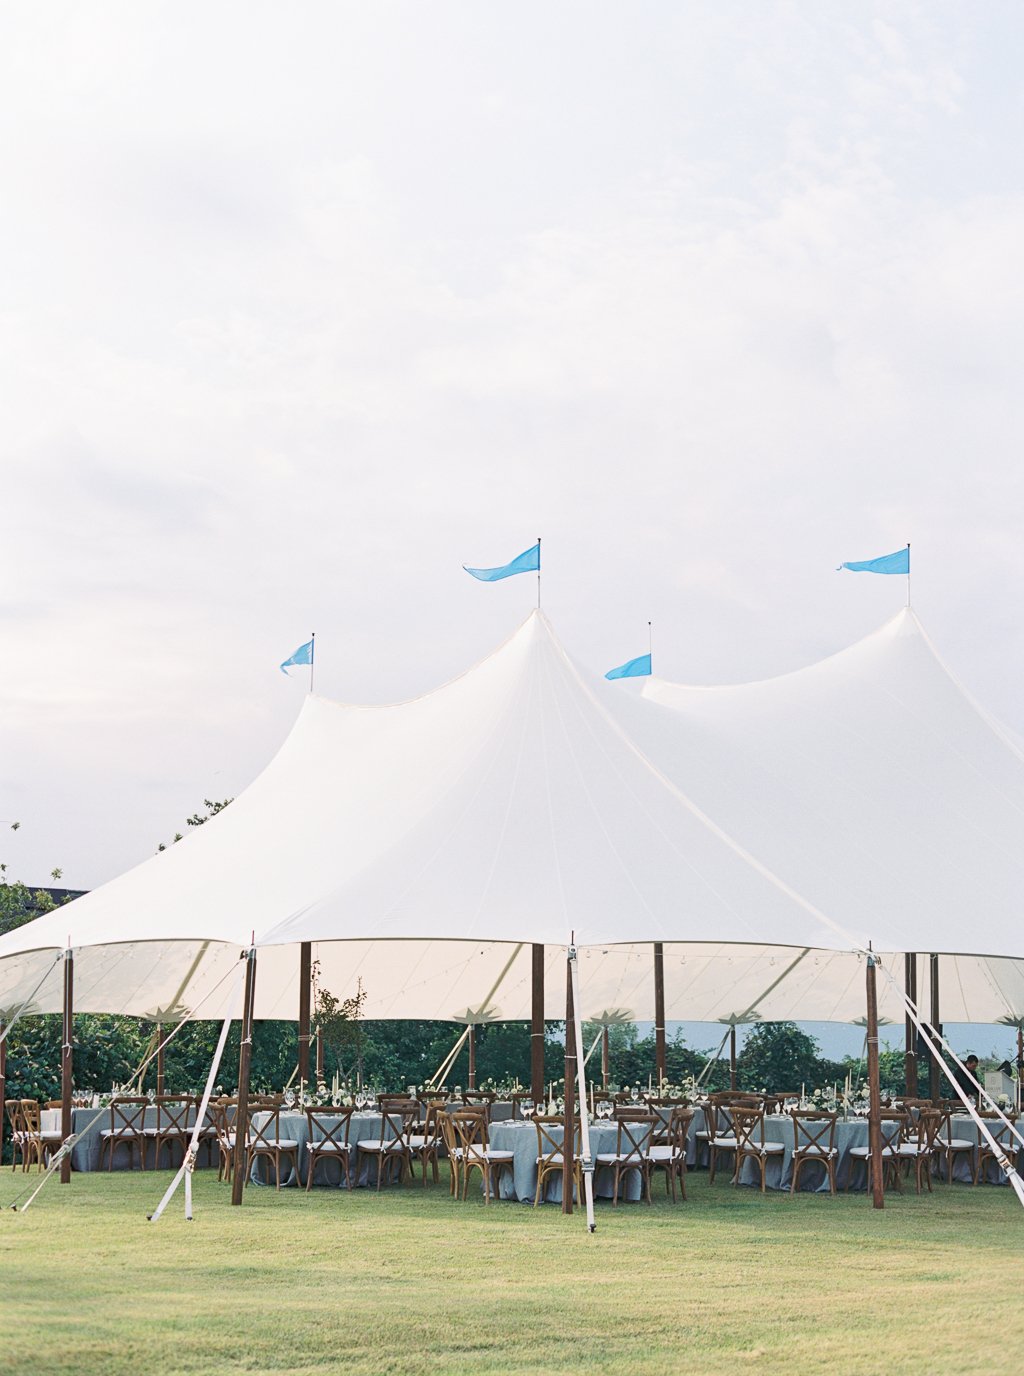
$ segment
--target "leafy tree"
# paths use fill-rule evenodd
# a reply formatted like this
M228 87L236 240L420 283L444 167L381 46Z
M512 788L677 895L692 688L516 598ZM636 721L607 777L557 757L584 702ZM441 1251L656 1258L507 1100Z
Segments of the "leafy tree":
M51 894L42 888L33 890L21 881L9 880L7 876L8 865L0 861L0 934L10 931L58 906ZM62 869L54 868L51 872L51 879L56 882L62 878ZM17 832L22 824L18 822L10 823L10 830Z
M741 1087L745 1089L793 1090L801 1085L816 1086L821 1072L820 1049L814 1038L799 1029L795 1023L786 1021L777 1023L757 1022L746 1036L737 1064Z
M325 1050L324 1061L325 1074L329 1070L328 1059L333 1059L333 1067L343 1078L361 1080L364 1072L363 1058L366 1038L360 1019L366 995L361 979L357 980L356 994L341 1001L320 985L320 967L317 961L312 963L311 976L313 995L312 1020L323 1040ZM351 1065L346 1065L346 1054L351 1056Z
M198 827L203 825L227 807L233 801L232 797L221 801L216 801L208 799L204 800L205 813L196 812L190 817L186 819L186 827ZM176 832L172 839L171 845L179 842L183 837L183 833ZM158 853L165 851L169 847L164 843L160 843L157 848Z

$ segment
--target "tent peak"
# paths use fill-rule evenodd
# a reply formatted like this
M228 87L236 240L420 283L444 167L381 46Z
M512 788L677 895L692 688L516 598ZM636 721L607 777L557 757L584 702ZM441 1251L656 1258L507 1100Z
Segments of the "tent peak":
M315 693L307 693L299 716L309 710L312 704L321 709L341 708L346 710L375 711L407 706L425 700L445 691L481 669L518 644L527 644L531 636L537 635L538 628L543 628L554 641L558 642L550 623L540 609L534 607L522 622L502 641L490 651L461 671L431 688L407 698L374 703L362 703L336 698L331 698Z
M678 689L690 692L711 692L720 693L732 690L740 691L755 688L767 683L778 683L815 672L845 656L852 656L888 639L915 635L920 636L934 654L934 649L927 637L918 617L912 608L903 607L894 615L863 637L824 656L791 670L757 679L743 680L732 683L680 683L654 674L644 682L641 696L655 699L663 689Z

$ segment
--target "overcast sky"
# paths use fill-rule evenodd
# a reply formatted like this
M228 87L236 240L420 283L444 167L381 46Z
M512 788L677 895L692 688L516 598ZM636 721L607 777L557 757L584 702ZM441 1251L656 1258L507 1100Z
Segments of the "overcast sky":
M1024 732L1024 660L1020 368L1023 355L1022 10L1013 3L651 3L165 4L133 3L7 5L0 13L0 479L0 861L32 883L61 865L66 885L91 888L149 855L204 800L241 791L277 748L300 708L304 686L276 666L316 629L319 691L346 700L384 701L429 689L488 651L530 610L533 580L477 584L459 566L505 562L543 535L545 607L571 653L599 670L643 651L651 617L659 673L702 683L760 677L813 661L872 630L902 604L904 580L835 573L836 564L913 544L915 605L942 654L984 704Z

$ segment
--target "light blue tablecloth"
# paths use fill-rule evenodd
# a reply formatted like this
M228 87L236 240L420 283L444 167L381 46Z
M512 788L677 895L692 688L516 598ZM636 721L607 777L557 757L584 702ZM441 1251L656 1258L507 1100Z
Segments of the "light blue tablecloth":
M72 1110L72 1132L80 1135L91 1129L72 1149L72 1168L76 1171L95 1171L100 1169L100 1152L104 1140L101 1132L112 1124L110 1107L91 1108L76 1108ZM145 1109L144 1126L151 1138L146 1145L146 1168L154 1168L155 1132L158 1114L155 1105ZM114 1152L113 1166L114 1170L127 1169L138 1162L137 1152L120 1145ZM40 1127L43 1132L59 1132L61 1128L61 1110L53 1109L40 1112ZM181 1153L176 1149L165 1149L161 1155L161 1167L179 1166ZM197 1164L207 1165L209 1160L207 1152L201 1148ZM194 1125L196 1108L189 1110L188 1123L190 1127ZM104 1154L103 1169L107 1169L107 1162Z
M846 1188L861 1189L866 1188L867 1172L864 1159L850 1156L852 1147L868 1145L868 1123L865 1118L837 1121L834 1146L837 1150L836 1169L836 1183L839 1190ZM792 1180L792 1156L795 1143L793 1122L789 1115L769 1115L764 1120L766 1142L783 1143L785 1151L769 1156L766 1171L766 1188L774 1190L790 1190ZM808 1191L827 1192L829 1188L827 1173L822 1165L808 1164L803 1167L800 1178L800 1192ZM755 1161L747 1157L741 1167L739 1184L760 1186L760 1171ZM888 1140L898 1132L898 1124L882 1122L883 1136Z
M517 1122L495 1124L489 1136L491 1148L514 1152L513 1172L501 1171L500 1198L534 1203L537 1183L538 1138L535 1123ZM592 1156L617 1151L617 1127L614 1122L593 1122L590 1131ZM595 1171L595 1196L612 1197L614 1177L613 1170L603 1168ZM561 1173L548 1175L541 1202L562 1202ZM620 1188L620 1197L630 1200L640 1199L640 1172L632 1171L625 1176L624 1187ZM554 1125L549 1129L554 1138L561 1141L562 1129Z
M281 1186L305 1185L308 1167L309 1125L305 1113L297 1111L281 1111L279 1119L280 1139L297 1141L298 1176L289 1161L282 1160ZM381 1121L380 1111L355 1112L350 1119L349 1138L354 1185L364 1186L376 1182L376 1164L365 1156L360 1159L356 1149L358 1141L379 1136ZM254 1159L249 1178L256 1185L273 1184L273 1163L262 1155ZM338 1183L340 1168L320 1158L317 1163L315 1183ZM268 1114L253 1114L253 1120L259 1127L266 1123ZM339 1187L345 1188L345 1180L342 1174Z

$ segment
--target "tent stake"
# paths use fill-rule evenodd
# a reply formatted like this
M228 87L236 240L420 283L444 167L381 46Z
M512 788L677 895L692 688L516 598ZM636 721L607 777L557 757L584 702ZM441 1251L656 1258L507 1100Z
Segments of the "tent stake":
M241 1034L232 1185L232 1205L242 1205L244 1178L247 1155L249 1085L251 1062L256 965L256 951L253 945L247 953L247 960Z
M61 1135L63 1145L72 1135L73 1046L73 952L69 944L65 954L63 989L62 1081ZM69 1184L71 1177L71 1152L65 1152L60 1165L60 1184Z
M875 1209L884 1209L884 1191L881 1122L880 1118L881 1108L876 974L875 967L877 958L869 951L867 956L866 979L867 1023L866 1032L869 1093L869 1163L872 1203Z
M545 949L542 944L532 944L531 1016L531 1095L535 1103L540 1103L544 1096L544 969Z

